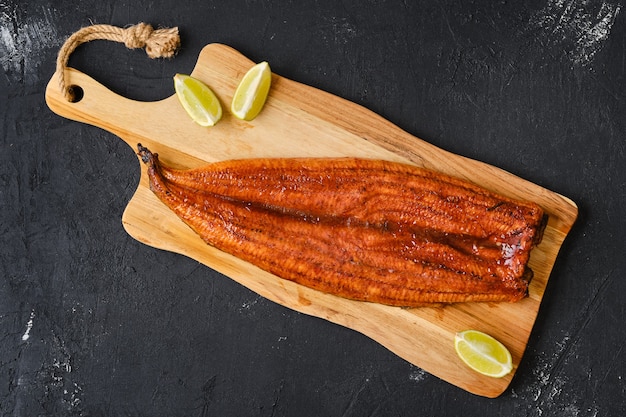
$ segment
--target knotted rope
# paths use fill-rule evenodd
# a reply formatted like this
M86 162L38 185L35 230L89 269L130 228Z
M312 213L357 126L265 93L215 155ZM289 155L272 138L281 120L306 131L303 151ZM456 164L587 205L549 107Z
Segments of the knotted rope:
M81 44L94 40L109 40L124 43L128 49L144 48L149 58L169 58L173 57L180 45L180 39L177 27L154 30L151 25L143 23L124 28L108 25L94 25L82 28L70 36L65 42L59 52L56 64L56 71L58 75L60 88L65 98L69 101L74 101L75 97L71 88L66 85L65 73L71 53Z

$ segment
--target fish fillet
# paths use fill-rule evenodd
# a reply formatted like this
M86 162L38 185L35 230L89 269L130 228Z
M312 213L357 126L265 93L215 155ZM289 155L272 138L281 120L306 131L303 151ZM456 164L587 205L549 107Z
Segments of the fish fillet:
M407 307L414 307L437 303L517 301L527 296L532 271L527 267L531 249L540 242L547 217L537 204L514 200L491 192L465 181L406 164L385 161L354 158L266 158L222 161L191 170L178 170L163 165L156 154L138 144L138 154L147 166L150 187L157 197L208 244L257 266L277 276L320 291L355 300Z

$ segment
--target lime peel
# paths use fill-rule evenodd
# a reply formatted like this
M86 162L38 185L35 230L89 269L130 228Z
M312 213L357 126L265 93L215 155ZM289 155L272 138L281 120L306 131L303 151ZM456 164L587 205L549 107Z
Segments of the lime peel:
M467 330L456 333L454 340L456 352L463 362L472 369L480 374L496 378L500 378L509 374L513 368L511 355L508 349L500 342L488 334L475 330Z
M242 120L250 121L257 117L264 106L268 95L271 84L271 71L268 62L264 61L255 65L247 71L239 83L233 97L231 104L231 111L234 116Z
M176 94L183 107L192 119L193 121L202 126L212 126L220 120L222 116L222 108L219 100L212 90L205 84L201 81L189 75L183 74L176 74L174 77L174 85Z

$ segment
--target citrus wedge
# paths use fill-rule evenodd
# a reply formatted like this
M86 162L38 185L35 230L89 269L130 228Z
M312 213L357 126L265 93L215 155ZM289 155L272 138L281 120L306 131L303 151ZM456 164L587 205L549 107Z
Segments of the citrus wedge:
M467 330L455 334L455 350L462 361L472 369L481 374L492 377L499 378L509 374L513 368L511 355L507 348L500 342L488 334L474 330Z
M234 94L231 104L231 111L234 116L240 119L248 121L252 120L259 114L263 107L267 98L271 83L271 70L268 63L264 61L252 67L242 78Z
M194 122L202 126L212 126L219 121L222 116L222 108L219 100L210 88L201 81L191 76L183 74L176 74L174 77L174 85L176 94L183 107L187 112Z

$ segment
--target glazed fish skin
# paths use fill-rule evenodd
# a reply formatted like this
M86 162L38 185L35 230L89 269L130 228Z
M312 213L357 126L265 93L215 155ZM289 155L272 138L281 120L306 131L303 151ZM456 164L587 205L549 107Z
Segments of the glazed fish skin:
M147 165L151 190L173 211L209 244L251 263L278 276L321 291L352 299L406 307L428 304L474 301L516 301L527 295L530 270L526 266L530 250L540 236L543 212L536 204L512 201L462 181L407 165L381 161L348 158L260 159L218 162L195 170L174 170L162 165L156 155L139 145L139 155Z
M325 215L350 217L378 224L385 222L410 222L417 227L432 228L432 223L436 223L438 230L453 234L479 236L485 238L493 235L498 227L504 232L526 227L529 221L541 216L541 209L533 204L524 203L494 194L467 182L408 165L385 161L350 158L279 158L223 161L192 170L179 170L167 169L162 171L166 180L193 189L199 184L217 194L243 201L265 204L269 202L279 209L321 216ZM471 216L474 220L466 221Z

